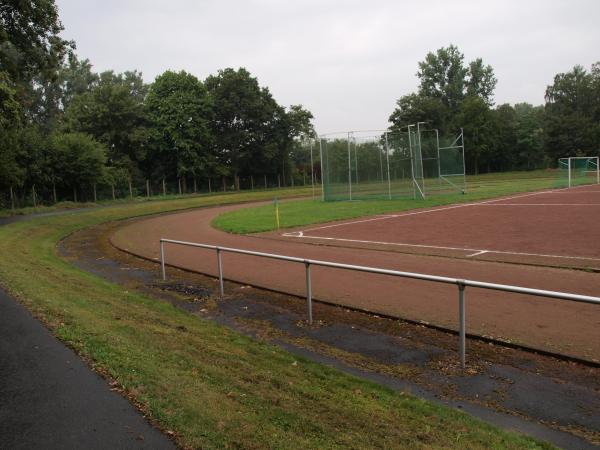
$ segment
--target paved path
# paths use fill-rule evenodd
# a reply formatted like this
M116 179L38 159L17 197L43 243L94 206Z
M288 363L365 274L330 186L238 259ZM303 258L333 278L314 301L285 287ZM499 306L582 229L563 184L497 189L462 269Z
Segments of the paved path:
M89 369L74 352L63 345L22 306L0 289L0 449L131 449L135 448L162 449L176 448L174 444L160 432L151 426L131 404L117 393L111 391L106 381Z

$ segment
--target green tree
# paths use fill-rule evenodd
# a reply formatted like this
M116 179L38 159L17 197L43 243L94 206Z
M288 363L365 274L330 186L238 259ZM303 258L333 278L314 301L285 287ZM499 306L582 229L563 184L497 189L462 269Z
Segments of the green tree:
M444 130L447 128L447 122L450 118L449 107L444 104L440 98L434 97L429 97L422 95L413 93L402 97L396 102L397 106L389 118L389 120L392 124L391 128L396 131L403 129L409 124L415 124L418 122L426 122L429 127Z
M554 78L554 83L547 87L546 94L544 132L546 152L551 159L555 161L560 157L597 155L600 147L600 62L592 65L592 69L589 73L581 66L575 66L571 72L557 74Z
M67 51L73 44L61 38L59 34L63 29L59 19L57 8L53 0L6 0L0 6L0 66L15 83L28 83L35 77L43 75L47 78L53 78L58 67Z
M214 160L210 122L212 118L212 104L205 87L196 77L184 71L178 72L167 71L158 76L150 88L146 102L146 107L149 123L152 128L151 146L152 150L146 163L148 172L154 172L158 175L172 177L201 176L209 175L214 165Z
M546 158L543 145L543 132L544 110L542 106L536 106L526 103L519 103L514 106L517 117L516 146L518 158L518 167L531 170L542 166Z
M47 79L41 76L36 77L32 94L32 101L31 114L33 121L41 125L48 134L60 126L65 111L70 105L76 96L90 92L98 84L99 76L92 72L91 63L86 59L80 61L72 50L67 59L61 66L53 79Z
M460 109L455 118L455 123L459 124L463 124L464 132L464 140L469 143L465 147L465 160L467 172L478 174L482 166L482 156L485 158L492 147L493 131L493 120L490 108L482 98L477 96L467 96L461 104Z
M390 116L389 120L392 125L392 129L400 130L410 124L425 122L431 127L439 129L443 133L457 131L449 128L457 126L455 118L461 109L463 102L468 98L478 97L488 106L493 105L493 93L497 82L492 67L484 64L482 59L478 58L466 65L464 61L464 56L455 45L439 48L435 53L429 52L423 61L418 63L419 69L417 73L419 80L418 92L401 97L397 102L397 106Z
M207 78L205 83L214 104L213 132L218 156L223 172L236 176L241 175L278 173L278 167L286 162L281 161L281 147L286 145L285 141L289 135L289 124L282 123L285 119L285 111L276 102L267 88L260 87L257 80L244 67L237 70L227 68Z
M24 175L24 172L17 162L17 142L18 132L21 126L21 108L16 98L16 93L12 85L6 72L0 72L0 188L5 188L12 185L22 184Z
M283 165L287 168L286 172L290 174L291 179L300 178L304 179L310 172L310 139L314 139L316 134L312 122L313 114L301 105L291 105L285 112L285 118L279 122L282 131L283 141L280 146Z
M133 174L138 170L138 164L146 158L148 133L144 109L144 100L147 90L140 73L135 71L119 74L109 71L100 74L97 84L89 91L73 97L65 113L65 121L64 130L69 131L87 133L106 146L108 150L108 164L112 166L125 167Z
M491 144L487 153L483 157L483 165L487 167L487 171L504 171L512 169L517 166L519 159L517 144L518 116L514 108L509 104L503 104L490 111L492 122L490 129L492 135Z
M78 132L70 133L57 133L51 136L49 144L49 153L48 164L52 172L56 177L55 181L65 187L70 187L76 196L77 190L83 187L87 187L103 180L107 150L105 145L97 141L90 135Z

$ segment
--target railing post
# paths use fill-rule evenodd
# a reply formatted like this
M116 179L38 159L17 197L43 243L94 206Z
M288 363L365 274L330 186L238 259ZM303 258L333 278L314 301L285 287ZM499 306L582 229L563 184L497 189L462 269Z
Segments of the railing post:
M306 284L307 302L308 322L311 326L313 322L312 311L312 285L311 280L310 261L306 260L305 259L306 279Z
M217 255L218 273L219 277L220 297L223 298L224 296L224 283L223 278L222 261L221 250L218 246L216 249Z
M463 280L458 280L459 298L459 346L460 362L461 368L465 368L466 356L466 326L465 317L466 319L465 310L465 289L466 287Z
M161 238L160 243L160 261L161 265L162 281L166 281L165 259L164 245L164 242Z

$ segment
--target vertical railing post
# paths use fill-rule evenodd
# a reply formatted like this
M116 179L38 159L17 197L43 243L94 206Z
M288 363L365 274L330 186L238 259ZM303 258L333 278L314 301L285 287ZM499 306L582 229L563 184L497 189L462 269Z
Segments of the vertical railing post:
M165 259L164 245L164 242L161 238L160 243L160 259L161 267L162 281L166 281Z
M219 279L220 297L223 298L224 296L224 285L223 276L222 261L221 250L218 246L216 249L217 255L218 273Z
M458 282L459 296L459 346L460 362L461 368L465 368L466 356L466 330L465 297L465 289L466 287L463 281L459 280Z
M306 287L307 303L308 322L311 326L313 322L312 311L312 287L311 278L310 261L305 259L304 265L305 263L306 277Z

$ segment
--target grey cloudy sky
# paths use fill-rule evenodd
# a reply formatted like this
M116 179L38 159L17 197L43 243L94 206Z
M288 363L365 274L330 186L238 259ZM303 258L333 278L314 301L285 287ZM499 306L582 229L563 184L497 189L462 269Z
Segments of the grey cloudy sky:
M172 0L168 1L138 0L57 0L66 38L76 40L79 57L90 59L96 71L112 69L118 72L139 69L148 83L167 69L189 71L201 79L226 67L245 67L267 87L281 105L302 104L314 113L317 132L384 128L398 98L415 90L417 65L428 52L453 43L465 54L466 62L479 57L494 68L498 81L495 98L497 103L526 101L535 104L543 103L544 90L556 73L568 71L577 63L587 68L600 59L600 0L563 0L444 1L432 0L392 1L244 0Z

